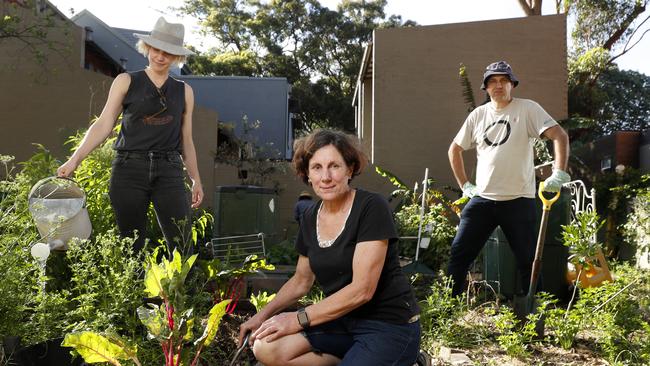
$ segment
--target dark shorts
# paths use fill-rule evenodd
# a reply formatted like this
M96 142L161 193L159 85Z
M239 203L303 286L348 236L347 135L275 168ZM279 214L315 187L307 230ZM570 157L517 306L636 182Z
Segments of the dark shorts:
M314 352L331 354L343 360L338 366L350 365L361 366L377 366L381 365L410 366L414 364L419 353L420 335L420 325L419 321L401 325L393 324L377 320L359 319L344 317L333 321L312 327L303 332L310 343Z

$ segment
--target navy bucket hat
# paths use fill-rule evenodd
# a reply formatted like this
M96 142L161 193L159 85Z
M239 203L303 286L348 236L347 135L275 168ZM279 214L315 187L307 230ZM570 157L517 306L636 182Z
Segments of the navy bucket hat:
M517 86L519 82L512 72L512 68L507 62L503 61L500 61L489 64L486 68L486 70L483 76L483 82L481 87L482 91L486 89L486 82L490 76L495 75L507 75L513 84L513 88Z

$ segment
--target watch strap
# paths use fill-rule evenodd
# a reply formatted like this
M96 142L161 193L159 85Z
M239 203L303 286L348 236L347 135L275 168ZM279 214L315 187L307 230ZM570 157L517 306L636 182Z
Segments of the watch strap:
M300 325L303 329L305 329L309 328L310 324L310 320L308 315L306 312L305 308L299 308L297 312L297 318Z

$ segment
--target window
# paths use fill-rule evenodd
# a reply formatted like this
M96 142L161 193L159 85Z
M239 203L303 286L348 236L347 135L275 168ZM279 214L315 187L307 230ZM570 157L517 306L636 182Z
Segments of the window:
M608 157L604 157L601 161L601 171L605 171L611 169L612 167L612 160L611 156L606 156Z

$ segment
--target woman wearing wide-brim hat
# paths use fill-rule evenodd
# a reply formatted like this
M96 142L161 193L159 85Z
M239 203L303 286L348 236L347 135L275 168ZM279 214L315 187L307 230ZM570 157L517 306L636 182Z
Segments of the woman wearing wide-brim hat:
M156 23L150 35L134 34L139 40L136 46L148 60L148 66L143 70L119 74L113 82L104 108L99 118L90 127L80 145L67 162L58 168L57 175L64 177L70 176L85 157L111 134L118 116L122 113L121 128L114 147L116 151L109 188L109 194L121 236L138 236L133 249L138 252L142 249L146 232L147 212L150 202L154 205L158 220L170 250L177 248L187 254L193 250L187 241L190 236L191 222L191 209L199 206L203 198L203 192L192 135L193 90L190 86L169 76L170 67L183 62L193 52L183 47L184 29L182 24L169 23L161 16ZM191 200L186 191L183 167L185 167L192 182Z

